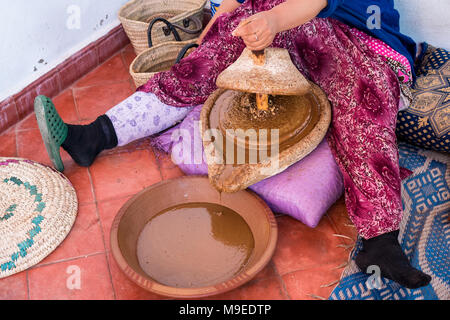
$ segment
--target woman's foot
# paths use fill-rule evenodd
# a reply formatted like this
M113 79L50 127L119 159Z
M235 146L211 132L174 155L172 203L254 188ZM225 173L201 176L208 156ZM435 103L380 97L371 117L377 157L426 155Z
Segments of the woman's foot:
M364 272L366 272L368 267L372 265L378 266L381 271L381 276L394 281L407 288L413 289L428 285L431 280L431 277L423 272L412 267L409 261L398 242L398 238L399 230L388 233L366 240L363 239L363 248L356 257L355 261L358 267Z
M51 100L44 96L38 96L35 100L35 111L38 124L43 140L50 158L56 169L62 172L64 167L60 154L60 146L65 149L77 164L81 166L90 166L98 154L103 150L113 148L117 145L117 137L113 125L108 117L105 114L99 117L92 123L88 125L75 125L65 124L57 112Z
M102 115L89 125L67 125L68 129L67 137L61 146L66 150L76 163L81 166L88 167L92 164L98 154L104 150L113 148L117 146L117 138L112 123L106 115Z

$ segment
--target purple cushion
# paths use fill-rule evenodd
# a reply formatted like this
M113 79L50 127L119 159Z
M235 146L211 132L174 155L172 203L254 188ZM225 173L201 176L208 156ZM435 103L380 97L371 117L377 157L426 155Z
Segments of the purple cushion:
M248 187L262 197L274 212L283 213L289 215L310 227L316 227L322 217L331 206L339 199L343 192L343 183L342 176L325 138L314 151L306 157L279 174ZM204 159L194 159L195 152L203 154L202 142L197 122L200 116L201 105L191 111L182 123L166 132L155 139L155 145L167 153L172 152L172 158L186 175L207 175L208 170ZM179 138L179 132L189 133L183 138Z

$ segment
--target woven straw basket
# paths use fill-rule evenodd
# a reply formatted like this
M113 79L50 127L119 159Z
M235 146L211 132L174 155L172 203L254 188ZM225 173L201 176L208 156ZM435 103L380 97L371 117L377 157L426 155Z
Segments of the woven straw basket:
M136 86L137 87L144 85L155 73L168 70L183 57L191 53L193 49L190 48L196 45L195 44L197 39L190 39L192 40L180 41L181 42L174 41L166 42L152 47L146 50L136 57L130 66L129 72L133 79Z
M76 219L78 208L78 203L75 190L68 179L54 169L29 160L17 158L6 158L0 157L0 279L27 269L37 264L57 248L60 243L64 240L70 231Z
M150 24L155 18L161 18L166 20L174 25L178 31L180 39L175 39L184 41L198 37L203 28L203 10L207 0L134 0L124 5L119 12L119 18L132 44L137 55L148 49L149 45L147 32ZM168 28L164 23L159 21L150 33L153 40L153 46L168 41L172 41L174 37L173 28Z

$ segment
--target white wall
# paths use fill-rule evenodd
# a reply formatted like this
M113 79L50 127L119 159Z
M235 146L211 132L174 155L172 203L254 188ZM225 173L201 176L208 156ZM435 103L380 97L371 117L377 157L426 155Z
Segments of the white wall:
M117 16L119 8L128 0L15 0L11 1L2 1L3 6L0 11L0 101L11 95L16 93L35 80L81 49L102 36L120 23ZM67 24L74 26L72 18L76 17L77 6L80 12L80 28L70 29ZM74 5L75 11L67 12Z
M17 93L27 85L50 70L73 54L105 34L120 23L117 17L118 9L128 0L14 0L4 2L0 15L0 101L13 94ZM419 42L425 40L434 45L450 49L450 39L449 35L450 27L450 0L395 0L396 6L401 13L401 27L403 32L409 35ZM73 5L80 6L81 29L68 29L67 23L71 16L67 11Z
M401 18L400 20L402 32L410 36L417 42L427 42L432 45L444 48L450 51L450 0L394 0L396 8L399 10Z

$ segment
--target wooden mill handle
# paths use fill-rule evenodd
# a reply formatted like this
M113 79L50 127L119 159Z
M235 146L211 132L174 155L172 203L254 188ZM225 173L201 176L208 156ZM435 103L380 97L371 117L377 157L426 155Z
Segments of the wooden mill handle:
M253 51L251 52L251 56L253 61L255 65L261 66L265 64L265 55L264 48L263 50ZM268 95L266 94L262 94L256 93L256 102L258 110L268 110ZM251 20L247 19L241 21L238 26L232 33L233 37L235 32L235 31L241 27L251 22Z
M269 95L265 94L256 93L256 103L258 110L268 110L268 96ZM255 64L261 66L265 64L265 55L264 50L261 50L257 51L252 51L252 58Z
M264 50L260 50L256 51L252 51L252 58L255 64L261 66L265 64L265 54Z
M256 93L256 103L258 110L268 110L268 95L266 94L262 94Z

